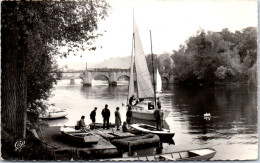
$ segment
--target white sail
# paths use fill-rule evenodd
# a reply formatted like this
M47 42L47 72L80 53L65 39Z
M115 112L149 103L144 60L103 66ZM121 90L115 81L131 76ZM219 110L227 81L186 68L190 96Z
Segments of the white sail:
M156 77L157 77L156 84L156 92L162 92L162 80L158 70L157 68L157 72Z
M134 46L135 58L134 56L136 70L138 86L138 96L139 98L143 98L154 97L154 93L153 86L151 80L150 74L148 69L145 56L142 45L137 27L135 21L134 22Z

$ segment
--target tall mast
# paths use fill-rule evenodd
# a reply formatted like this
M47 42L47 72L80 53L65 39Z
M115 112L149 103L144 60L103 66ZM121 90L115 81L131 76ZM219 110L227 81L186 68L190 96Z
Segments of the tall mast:
M136 94L133 92L135 92L134 89L134 78L133 74L134 58L134 50L135 46L134 37L134 24L133 26L133 30L132 45L131 56L130 71L130 79L128 89L128 93L127 104L129 99L132 95ZM134 11L133 13L133 25L134 23Z
M152 63L152 74L153 80L154 94L155 106L154 106L156 109L156 93L155 84L154 69L154 62L153 57L154 59L153 55L152 46L152 40L151 29L150 31L150 35L151 49Z

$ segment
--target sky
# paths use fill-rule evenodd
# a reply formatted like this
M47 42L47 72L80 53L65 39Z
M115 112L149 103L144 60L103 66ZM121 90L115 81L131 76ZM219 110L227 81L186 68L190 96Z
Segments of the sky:
M132 48L133 14L139 31L145 54L151 53L150 35L149 30L151 30L152 34L153 54L161 54L167 52L171 53L173 50L177 50L181 44L185 44L185 41L191 36L195 35L198 30L202 29L216 32L226 28L233 32L237 30L241 30L250 26L257 27L257 0L107 0L111 7L110 15L103 21L99 22L99 31L106 31L103 35L97 39L95 44L97 47L97 51L81 51L75 56L72 55L65 59L58 59L58 64L61 65L72 63L86 63L101 62L105 59L116 57L121 57L130 56Z

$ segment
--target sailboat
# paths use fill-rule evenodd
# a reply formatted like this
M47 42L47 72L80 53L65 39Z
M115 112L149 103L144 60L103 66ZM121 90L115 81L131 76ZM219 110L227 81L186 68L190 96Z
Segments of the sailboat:
M158 70L157 68L156 80L157 78L156 82L157 80L156 85L156 93L161 93L162 91L162 80Z
M147 120L155 120L155 118L153 114L156 106L156 94L155 85L152 84L151 77L148 68L144 52L139 34L135 21L134 22L134 30L132 44L132 53L131 57L130 74L130 76L128 98L130 100L131 96L135 95L134 84L134 78L133 74L135 65L135 69L137 78L137 97L138 99L134 105L132 105L132 117L135 118ZM163 110L162 108L163 119L164 121L169 114L169 111ZM153 74L153 81L154 79L154 72Z

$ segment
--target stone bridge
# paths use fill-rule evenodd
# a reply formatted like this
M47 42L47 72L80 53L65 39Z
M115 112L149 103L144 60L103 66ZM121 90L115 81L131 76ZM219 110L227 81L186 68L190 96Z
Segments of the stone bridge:
M97 68L93 69L88 69L80 75L80 77L83 81L83 85L91 86L92 80L96 78L98 76L104 76L107 80L110 86L111 85L116 85L120 78L127 78L129 81L130 77L130 69L116 69L100 68ZM163 84L164 83L173 83L173 76L169 76L168 73L165 73L161 75ZM134 73L134 81L136 81L136 76Z

